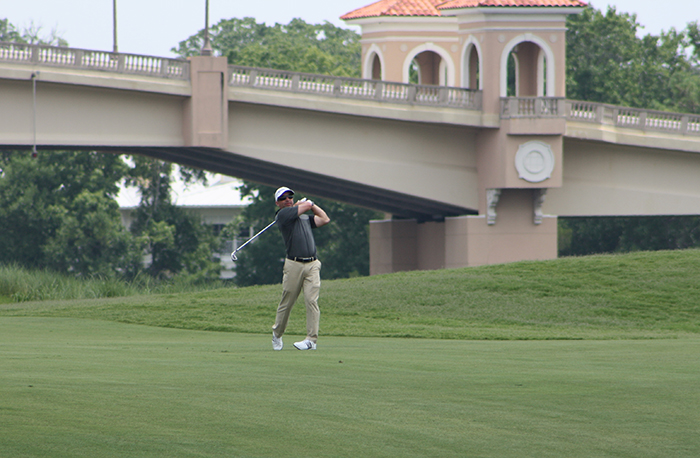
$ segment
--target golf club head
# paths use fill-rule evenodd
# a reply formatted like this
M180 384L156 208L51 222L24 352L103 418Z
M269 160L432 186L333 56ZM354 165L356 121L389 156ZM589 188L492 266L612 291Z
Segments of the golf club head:
M233 262L237 261L237 257L236 256L235 251L231 253L231 258Z

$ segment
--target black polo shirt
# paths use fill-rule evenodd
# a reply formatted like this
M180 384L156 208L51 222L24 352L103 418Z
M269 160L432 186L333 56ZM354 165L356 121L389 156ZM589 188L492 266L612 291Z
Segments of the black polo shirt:
M314 237L312 231L316 226L314 216L306 214L298 215L298 207L286 207L278 211L276 215L276 221L285 243L287 257L293 258L296 257L307 258L316 256L316 250Z

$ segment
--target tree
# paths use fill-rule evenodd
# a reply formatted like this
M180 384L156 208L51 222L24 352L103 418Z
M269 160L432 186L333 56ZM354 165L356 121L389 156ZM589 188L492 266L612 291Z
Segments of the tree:
M673 111L700 112L700 67L698 63L700 36L697 22L691 23L682 31L671 30L662 32L659 36L648 34L641 38L636 37L640 26L634 14L618 13L614 7L609 7L605 13L588 6L579 15L572 15L567 18L567 98L595 102L600 102L633 107ZM692 50L689 57L688 50Z
M135 213L135 219L131 227L131 232L143 242L146 252L151 258L147 271L155 278L171 278L176 275L183 275L194 281L211 281L219 277L220 265L213 259L213 253L218 247L218 243L210 228L202 224L199 219L185 210L172 204L170 193L173 173L173 164L158 160L139 156L133 156L134 167L129 171L130 177L126 184L138 186L141 196L141 202ZM204 179L204 171L180 167L180 174L186 183Z
M22 42L23 40L20 32L16 29L14 25L10 23L8 19L0 19L0 41L7 42Z
M235 18L222 20L211 28L210 33L212 48L216 53L227 57L230 64L321 74L358 77L360 73L360 55L361 51L358 34L351 30L337 27L328 22L315 25L307 23L301 19L294 19L287 25L276 24L269 26L263 23L257 23L254 18L247 17L242 19ZM184 57L198 55L203 45L204 31L200 32L181 42L177 48L172 48L172 52Z
M68 46L68 42L59 35L54 28L47 37L41 35L42 28L33 23L21 32L12 24L6 19L0 19L0 41L20 43L39 44L58 46Z
M307 196L325 210L331 219L331 223L314 232L318 255L323 263L322 276L327 279L344 278L369 275L369 220L382 218L382 214L374 211L311 196ZM269 230L247 246L237 254L236 271L236 283L241 286L260 284L272 284L281 282L281 276L285 253L284 243L277 229L273 226ZM222 234L229 239L251 229L256 233L273 221L277 208L274 201L274 188L255 184L245 181L240 189L242 196L250 196L252 203L244 209L239 219L228 225ZM297 190L297 197L302 196L301 192Z
M142 250L139 242L126 231L121 223L117 204L115 200L100 193L83 190L76 198L69 202L62 212L62 220L54 235L48 239L43 249L48 265L55 270L74 273L86 276L90 275L113 276L116 272L127 278L133 278L141 269Z
M596 253L613 253L646 250L667 250L682 249L700 246L700 217L692 216L654 216L652 217L629 217L563 218L559 220L560 232L560 255L564 256L577 255L584 255Z
M134 271L134 265L140 254L137 246L121 225L121 219L114 199L118 191L118 184L126 174L128 168L118 156L85 151L80 152L60 151L39 154L35 159L25 152L4 150L0 155L2 172L0 176L0 262L13 263L30 268L48 268L80 275L112 275Z

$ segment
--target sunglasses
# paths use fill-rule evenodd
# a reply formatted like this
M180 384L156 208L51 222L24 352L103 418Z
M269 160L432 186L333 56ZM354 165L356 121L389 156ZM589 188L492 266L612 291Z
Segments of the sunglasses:
M277 200L280 201L284 201L288 199L293 199L293 195L284 195Z

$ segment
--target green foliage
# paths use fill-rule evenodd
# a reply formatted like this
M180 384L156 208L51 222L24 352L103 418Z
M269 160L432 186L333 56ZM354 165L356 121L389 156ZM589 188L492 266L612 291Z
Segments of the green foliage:
M12 263L30 268L44 267L81 275L110 275L132 271L137 248L121 225L119 212L114 199L118 191L117 185L128 169L118 156L93 152L79 152L57 151L39 154L35 159L25 152L3 151L0 157L3 171L0 180L0 263Z
M205 283L198 279L181 275L172 279L162 280L141 273L133 278L126 279L113 276L106 276L94 275L77 278L75 276L49 270L25 269L16 265L0 265L0 304L33 301L59 301L133 296L139 295L143 301L143 295L165 293L169 294L216 289L224 287L227 283L218 279Z
M0 41L20 43L41 44L57 46L68 46L68 42L57 34L56 29L52 30L48 36L42 36L41 32L42 28L33 23L27 28L20 32L14 25L10 23L8 19L0 19Z
M213 253L218 247L218 243L210 228L202 224L198 218L172 203L170 195L173 172L173 164L140 156L134 156L133 160L135 165L130 171L129 184L138 186L141 196L141 202L134 215L131 231L143 244L151 260L147 270L153 277L171 278L178 274L206 282L218 278L220 267L213 257ZM181 168L185 181L204 178L203 172Z
M176 274L186 275L193 280L206 282L218 278L219 264L213 260L212 253L218 242L209 229L193 216L170 203L170 177L173 165L154 160L137 157L132 170L118 155L90 152L51 151L41 153L35 158L24 152L6 151L1 153L0 198L0 264L14 264L28 268L45 268L80 276L122 277L133 278L139 275L144 251L154 259L147 272L156 277L171 277ZM115 199L119 182L128 177L130 183L139 185L143 200L135 213L136 221L132 227L134 236L124 229ZM201 179L203 172L183 169L186 180Z
M43 248L49 265L55 270L78 273L82 275L107 275L115 269L122 274L133 277L139 269L141 260L140 248L136 240L125 231L121 223L116 201L99 193L83 190L77 197L69 202L63 212L62 222L54 236L49 239Z
M329 224L314 231L318 256L323 263L322 274L323 279L344 278L369 275L369 220L381 218L382 214L377 212L312 196L307 196L324 209L331 219ZM284 243L277 227L273 226L237 254L236 271L236 283L240 286L245 286L280 283L285 255ZM230 239L234 235L251 229L256 233L273 221L277 209L274 199L275 188L245 182L240 188L242 196L249 196L253 202L244 209L239 220L231 223L224 231L224 236ZM297 201L303 195L297 191Z
M640 26L634 14L618 13L614 7L609 7L605 14L592 7L587 7L581 13L567 17L567 98L595 102L600 102L633 107L673 111L700 113L700 69L698 65L699 47L700 42L697 21L689 24L683 31L670 30L661 32L659 36L649 34L641 38L636 37Z
M14 25L10 23L8 19L0 19L0 41L9 42L23 42L20 32L16 29Z
M210 33L212 47L216 53L227 57L230 64L330 75L360 77L360 50L359 35L354 31L337 27L328 22L314 25L297 18L284 25L276 23L272 26L256 22L255 18L248 17L241 19L235 18L222 20L211 28ZM183 57L198 55L203 45L204 31L200 32L181 42L177 48L172 48L173 52Z
M313 197L312 200L323 208L332 220L329 224L315 231L315 237L318 247L318 254L323 263L322 276L325 279L349 278L369 275L369 221L384 218L383 213L368 209L320 198Z
M559 218L559 256L584 255L599 253L619 253L643 250L673 250L700 247L700 216L655 216L653 217L608 217L586 218Z

